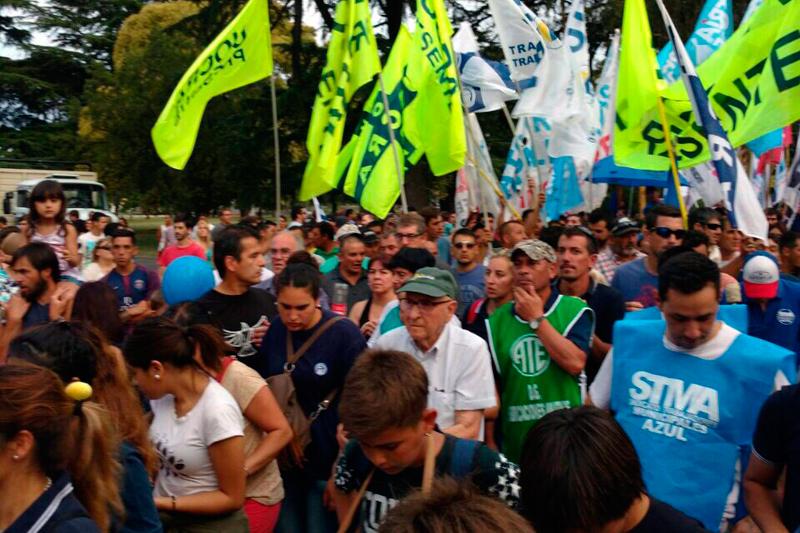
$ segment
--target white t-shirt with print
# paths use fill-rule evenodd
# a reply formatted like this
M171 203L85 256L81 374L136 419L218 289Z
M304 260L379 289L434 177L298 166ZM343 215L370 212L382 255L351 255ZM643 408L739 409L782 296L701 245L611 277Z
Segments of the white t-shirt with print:
M154 417L150 429L150 437L159 456L160 466L154 489L154 496L182 496L218 490L218 480L208 453L209 446L232 437L243 436L244 421L241 411L232 396L220 384L210 379L198 402L187 414L181 417L176 416L173 395L150 401Z

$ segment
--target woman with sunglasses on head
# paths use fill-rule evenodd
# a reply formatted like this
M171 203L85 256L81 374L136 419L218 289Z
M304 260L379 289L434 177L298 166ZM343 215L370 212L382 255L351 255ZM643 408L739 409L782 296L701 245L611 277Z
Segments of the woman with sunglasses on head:
M356 358L367 347L364 337L354 323L320 307L320 276L318 270L306 264L288 264L275 281L279 316L271 325L256 357L263 361L266 368L262 373L270 382L271 387L277 391L277 382L290 380L294 387L297 403L311 422L309 432L296 435L290 446L292 463L282 468L285 496L277 528L281 532L323 532L336 530L336 515L326 509L323 503L323 494L339 449L337 439L338 411L338 399L345 377Z
M55 532L93 533L110 530L112 515L122 512L118 489L119 466L114 457L116 447L113 428L107 415L96 403L83 401L91 396L91 386L75 381L66 387L56 374L46 368L24 364L0 365L0 495L0 531L7 533Z
M111 239L106 237L99 240L94 247L92 251L92 262L85 267L82 272L84 278L86 282L98 281L108 275L115 265L113 258L111 243Z
M389 266L391 258L385 255L381 255L368 261L367 275L368 285L371 293L369 299L356 302L350 312L349 317L360 329L365 338L369 339L375 330L384 310L388 304L396 300L393 284L393 273Z
M12 341L9 352L11 362L24 362L51 369L67 384L75 378L92 386L92 399L107 410L121 439L117 454L122 466L120 493L125 513L116 513L113 518L116 523L114 529L126 533L157 533L163 530L152 499L152 486L150 481L157 469L157 457L148 437L148 426L137 394L131 383L119 350L109 345L100 332L87 323L53 322L27 330Z
M197 362L199 357L207 367L218 364L216 338L208 326L181 327L171 320L160 317L147 319L139 324L128 337L124 347L125 358L132 369L138 387L150 400L153 417L149 433L160 459L160 467L155 479L154 500L166 532L199 533L222 531L233 533L249 533L248 519L242 510L245 497L244 421L239 407L228 391L207 374Z

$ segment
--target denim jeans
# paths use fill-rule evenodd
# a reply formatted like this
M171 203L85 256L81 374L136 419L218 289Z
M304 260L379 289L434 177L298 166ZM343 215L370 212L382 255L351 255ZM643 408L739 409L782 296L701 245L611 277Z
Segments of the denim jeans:
M327 510L323 504L323 495L326 485L325 481L315 480L298 471L282 472L285 495L275 533L333 533L337 531L338 522L335 513Z

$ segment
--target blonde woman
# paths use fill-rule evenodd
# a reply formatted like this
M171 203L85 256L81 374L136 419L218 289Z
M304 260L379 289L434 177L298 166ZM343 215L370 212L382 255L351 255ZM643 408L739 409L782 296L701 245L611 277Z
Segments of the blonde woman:
M197 222L196 229L196 237L195 241L205 250L205 255L206 261L211 262L213 255L213 241L211 237L211 228L208 222L203 217Z
M84 268L82 273L85 281L88 282L98 281L108 275L115 265L113 258L111 243L111 238L103 238L98 241L92 251L92 262Z

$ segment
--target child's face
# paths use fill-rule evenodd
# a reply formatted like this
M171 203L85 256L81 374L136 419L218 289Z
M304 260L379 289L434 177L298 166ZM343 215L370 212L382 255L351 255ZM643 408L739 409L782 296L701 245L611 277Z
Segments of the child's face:
M371 463L389 475L395 475L409 467L422 466L424 461L426 440L425 433L432 431L435 425L436 412L432 409L426 409L422 419L417 425L403 428L396 427L388 429L376 436L368 439L359 439L359 443L365 455Z
M35 202L35 207L38 214L44 218L50 219L51 218L55 218L61 208L61 199L47 198L42 201Z

